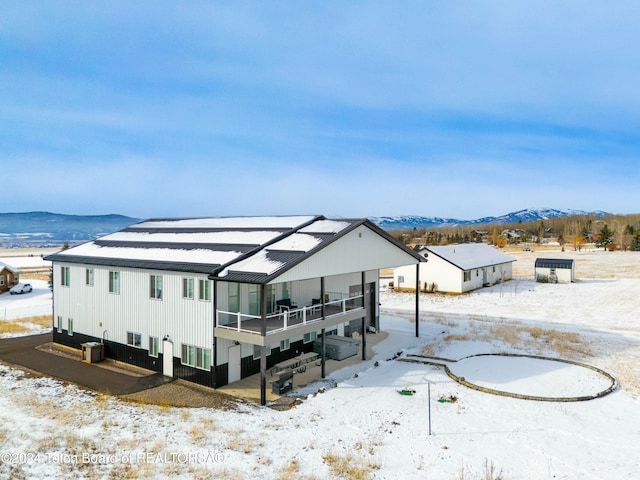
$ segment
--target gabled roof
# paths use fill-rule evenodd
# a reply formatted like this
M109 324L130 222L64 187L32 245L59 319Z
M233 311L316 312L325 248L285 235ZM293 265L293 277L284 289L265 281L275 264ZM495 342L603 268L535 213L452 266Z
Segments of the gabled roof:
M463 270L468 270L517 261L515 259L499 251L493 247L483 243L472 243L466 244L440 246L430 246L422 247L422 251L426 250L431 254L436 255L446 261Z
M0 271L6 269L15 274L19 274L20 273L19 269L13 267L9 265L4 263L5 262L0 262Z
M126 228L120 231L46 257L52 261L201 273L231 281L258 283L266 283L360 225L365 225L386 238L390 242L420 260L419 256L400 244L366 219L346 220L331 220L321 216L274 216L270 217L226 217L182 219L151 219Z

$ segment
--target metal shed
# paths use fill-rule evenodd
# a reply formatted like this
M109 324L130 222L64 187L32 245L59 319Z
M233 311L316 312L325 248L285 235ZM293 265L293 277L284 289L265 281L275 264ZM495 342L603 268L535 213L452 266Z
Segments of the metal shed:
M535 262L535 278L537 282L548 283L570 283L575 281L575 263L573 259L563 259L541 258L537 258Z

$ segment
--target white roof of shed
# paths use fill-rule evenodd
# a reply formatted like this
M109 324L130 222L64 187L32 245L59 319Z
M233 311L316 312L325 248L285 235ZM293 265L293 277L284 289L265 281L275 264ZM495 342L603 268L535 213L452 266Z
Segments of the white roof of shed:
M488 245L483 243L471 243L469 244L464 244L441 246L429 246L423 248L447 261L463 270L468 270L517 261L514 258L501 252L494 247Z

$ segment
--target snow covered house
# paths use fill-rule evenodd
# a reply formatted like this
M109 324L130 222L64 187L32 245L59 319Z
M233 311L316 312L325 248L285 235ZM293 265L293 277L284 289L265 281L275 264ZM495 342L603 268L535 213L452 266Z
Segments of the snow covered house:
M2 262L0 262L0 293L8 291L12 286L19 283L19 279L20 271L13 267Z
M266 372L275 364L313 350L315 339L322 340L330 333L347 336L357 330L364 344L369 327L379 329L378 269L421 262L419 254L403 246L369 220L331 220L321 216L275 216L147 220L101 238L48 256L53 263L54 305L53 341L77 348L88 342L103 342L105 356L215 388L257 373L261 373L261 399L265 404Z
M512 263L516 260L491 246L481 243L464 244L441 246L421 246L416 250L427 262L419 264L418 268L412 265L400 267L394 270L394 286L397 290L414 291L417 285L416 270L419 270L419 289L423 291L435 292L462 293L512 279Z
M575 265L574 260L570 259L537 258L535 262L535 277L537 282L550 283L570 283L575 281Z

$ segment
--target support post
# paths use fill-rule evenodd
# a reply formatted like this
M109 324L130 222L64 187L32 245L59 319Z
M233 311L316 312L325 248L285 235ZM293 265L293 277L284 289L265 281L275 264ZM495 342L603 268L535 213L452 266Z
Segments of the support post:
M419 293L420 279L419 275L420 271L420 263L416 263L416 280L415 303L415 336L419 338Z
M324 319L325 321L325 281L324 277L321 277L321 311L322 323L323 327L321 331L321 377L323 380L326 376L326 364L325 366L326 359L325 336Z
M217 286L218 288L217 280L213 279L212 283L213 293L213 322L214 332L217 326L218 320L218 303ZM217 349L218 347L217 342L217 338L214 333L213 338L213 350L212 354L213 372L213 384L217 389Z
M368 319L367 311L367 307L365 304L365 274L364 270L361 274L361 285L362 301L365 314L362 320L362 361L366 360L366 346L367 324L367 317Z
M266 345L261 345L260 366L260 392L261 404L262 406L266 405L266 369L267 371ZM266 285L261 285L260 295L261 315L261 334L264 340L265 339L267 330L266 325L266 313L267 309L266 292Z

